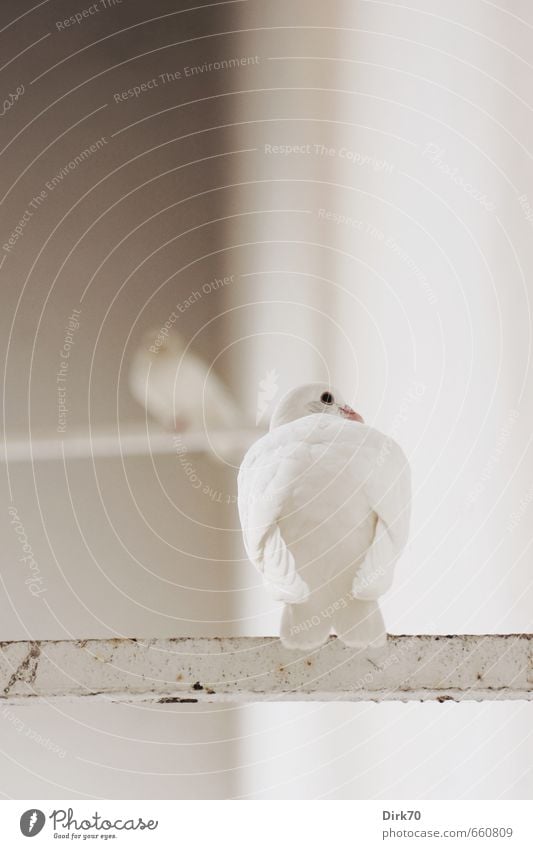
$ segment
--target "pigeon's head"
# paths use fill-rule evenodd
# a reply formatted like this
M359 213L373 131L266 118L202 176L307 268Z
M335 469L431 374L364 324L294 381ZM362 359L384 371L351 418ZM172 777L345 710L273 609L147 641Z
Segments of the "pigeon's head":
M348 405L339 391L324 383L317 382L303 385L286 393L279 402L273 413L270 424L270 430L305 416L321 413L337 416L352 421L363 423L363 418Z

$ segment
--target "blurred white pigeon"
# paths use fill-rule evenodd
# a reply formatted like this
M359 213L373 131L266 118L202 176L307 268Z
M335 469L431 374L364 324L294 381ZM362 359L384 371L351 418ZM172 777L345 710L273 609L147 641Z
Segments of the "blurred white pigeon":
M192 352L178 332L171 330L164 336L159 329L144 333L141 345L132 360L129 375L130 391L137 401L143 405L151 416L167 429L174 431L213 429L229 429L241 426L243 417L225 385L201 357Z
M270 432L255 443L244 457L238 477L238 504L246 551L274 598L285 603L281 623L281 639L286 648L311 649L324 643L333 629L346 645L354 647L380 646L386 641L386 630L377 599L391 587L394 567L407 542L410 510L410 474L407 460L397 443L364 423L362 418L344 402L339 392L325 384L312 382L289 392L281 399L272 416Z

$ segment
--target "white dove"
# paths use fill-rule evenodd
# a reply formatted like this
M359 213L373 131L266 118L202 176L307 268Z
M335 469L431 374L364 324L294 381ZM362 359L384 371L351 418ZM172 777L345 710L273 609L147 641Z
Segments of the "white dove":
M286 648L309 649L322 645L333 629L346 645L354 647L381 646L386 640L386 630L377 599L391 587L394 567L407 542L410 511L410 471L405 455L394 441L364 423L360 415L344 402L339 392L323 383L309 383L289 392L281 400L273 413L269 433L254 443L245 456L238 477L238 504L246 552L274 598L284 603L280 637Z
M192 351L177 331L171 329L166 336L156 329L144 333L141 345L132 359L129 374L129 384L131 393L164 428L174 431L213 429L229 429L242 426L243 416L221 379L208 367L207 363Z

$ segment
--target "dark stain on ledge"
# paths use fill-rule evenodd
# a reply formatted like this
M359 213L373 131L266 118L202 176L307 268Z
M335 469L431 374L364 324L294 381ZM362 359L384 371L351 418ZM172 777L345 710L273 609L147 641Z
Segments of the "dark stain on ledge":
M198 703L198 699L193 698L171 697L163 697L158 699L158 703L161 704L189 703Z

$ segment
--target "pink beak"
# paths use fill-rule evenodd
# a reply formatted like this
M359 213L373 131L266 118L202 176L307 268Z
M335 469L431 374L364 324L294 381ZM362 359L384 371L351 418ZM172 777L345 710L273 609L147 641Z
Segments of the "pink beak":
M356 421L360 423L364 423L364 419L356 412L350 407L347 405L343 407L339 407L341 414L346 418L352 421Z

